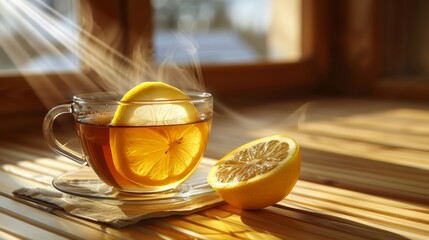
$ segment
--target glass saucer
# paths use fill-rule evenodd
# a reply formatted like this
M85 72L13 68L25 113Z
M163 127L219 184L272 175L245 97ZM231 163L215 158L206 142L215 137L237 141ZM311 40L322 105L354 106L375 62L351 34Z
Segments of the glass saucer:
M106 203L118 205L116 204L131 204L168 204L185 201L192 196L213 192L213 189L208 184L206 180L207 172L198 171L199 169L184 183L174 189L153 193L127 193L119 191L114 188L103 183L89 167L86 167L67 172L54 178L51 184L59 191L72 195L100 200Z

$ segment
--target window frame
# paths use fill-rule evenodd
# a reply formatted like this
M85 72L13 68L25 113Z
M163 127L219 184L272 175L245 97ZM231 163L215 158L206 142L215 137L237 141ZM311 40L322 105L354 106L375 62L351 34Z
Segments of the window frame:
M334 94L345 96L374 97L379 98L401 100L429 100L427 93L429 89L429 65L417 66L415 53L423 55L421 45L415 44L415 34L418 27L423 27L414 22L417 11L424 11L429 4L422 0L399 0L395 1L383 0L378 1L366 0L345 0L343 1L331 1L330 16L327 21L331 29L325 32L331 35L330 43L325 46L329 51L329 64L328 79L322 83L323 93ZM423 38L429 39L429 31L425 30ZM420 44L427 41L421 40Z

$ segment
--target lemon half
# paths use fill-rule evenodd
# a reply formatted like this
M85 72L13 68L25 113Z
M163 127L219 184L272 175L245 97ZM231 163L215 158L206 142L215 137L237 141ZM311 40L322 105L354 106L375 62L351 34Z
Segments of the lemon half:
M292 138L282 135L275 135L256 140L239 147L222 158L213 166L208 175L208 182L217 193L228 203L236 207L244 209L260 209L274 204L283 199L288 195L295 185L300 175L300 156L299 145Z

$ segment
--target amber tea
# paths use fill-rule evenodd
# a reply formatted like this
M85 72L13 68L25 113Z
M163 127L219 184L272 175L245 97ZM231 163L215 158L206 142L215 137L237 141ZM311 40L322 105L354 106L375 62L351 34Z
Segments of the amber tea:
M111 126L106 123L101 126L102 120L98 119L84 122L77 122L77 130L85 153L85 157L91 167L102 181L120 190L140 192L143 188L147 191L161 191L178 185L188 178L196 168L203 155L208 139L211 122L211 119L188 124L157 126ZM97 125L90 122L97 122Z

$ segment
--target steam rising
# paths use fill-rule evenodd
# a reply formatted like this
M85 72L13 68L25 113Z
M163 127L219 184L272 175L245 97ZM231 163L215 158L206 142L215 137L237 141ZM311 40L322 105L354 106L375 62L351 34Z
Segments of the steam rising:
M127 57L115 49L122 41L120 28L116 26L109 26L109 32L104 32L93 24L91 12L85 1L79 1L85 15L80 17L81 24L76 23L63 15L41 0L28 1L24 0L16 0L12 1L0 1L0 35L9 37L10 41L0 41L0 46L18 69L25 76L30 70L22 68L32 56L48 52L55 57L55 61L41 61L48 69L56 69L60 82L38 75L39 82L27 77L28 83L46 106L50 107L66 100L64 94L68 92L75 94L84 91L107 91L122 94L143 81L161 81L175 86L186 91L203 91L204 87L197 57L197 45L183 33L177 33L178 42L193 60L193 71L181 68L167 60L158 66L151 61L151 54L142 42L135 48L131 57ZM73 74L79 74L78 79L69 79L70 75L64 73L68 70L73 70ZM56 66L66 66L64 70ZM16 41L16 37L23 41ZM72 59L68 54L73 54ZM62 24L58 25L59 20Z

